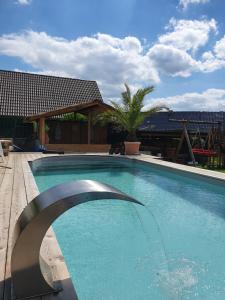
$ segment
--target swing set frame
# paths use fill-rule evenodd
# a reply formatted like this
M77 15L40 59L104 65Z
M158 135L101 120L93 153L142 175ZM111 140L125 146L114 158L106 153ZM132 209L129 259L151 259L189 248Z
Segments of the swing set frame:
M213 136L215 129L217 126L216 130L220 132L221 122L204 121L181 119L183 120L175 119L169 119L170 122L175 122L181 124L182 128L183 128L179 143L177 147L176 152L174 158L174 162L177 162L182 146L185 140L186 140L187 145L188 147L188 151L191 159L191 163L194 167L198 164L195 157L195 154L200 156L209 157L207 158L216 157L220 155L221 154L214 150L214 140ZM207 125L212 125L212 127L208 133L208 149L193 148L191 142L190 137L188 131L188 125L190 124ZM200 131L198 128L199 132L199 137L200 135Z

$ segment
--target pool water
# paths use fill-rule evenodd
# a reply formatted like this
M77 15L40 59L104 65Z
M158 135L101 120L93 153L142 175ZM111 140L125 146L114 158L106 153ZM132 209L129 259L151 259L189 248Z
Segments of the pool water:
M225 300L225 187L215 183L165 170L152 166L144 166L140 164L131 164L118 160L114 162L93 159L93 166L90 162L67 167L43 168L37 169L34 173L39 190L43 191L57 184L73 180L87 179L96 180L114 186L145 204L143 207L136 204L120 201L116 202L112 200L96 201L83 204L71 209L60 217L53 225L77 293L80 300L117 300L202 299L206 300L211 299Z

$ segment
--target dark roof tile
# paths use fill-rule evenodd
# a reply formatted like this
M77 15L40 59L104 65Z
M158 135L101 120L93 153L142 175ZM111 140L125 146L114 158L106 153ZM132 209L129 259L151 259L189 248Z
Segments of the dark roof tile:
M188 111L179 111L175 112L160 112L153 115L149 117L147 117L139 129L142 131L155 132L167 132L178 131L182 130L182 125L178 123L169 121L169 119L184 120L193 120L211 122L221 122L221 127L225 130L225 112L220 112ZM188 131L196 131L198 128L202 132L208 132L213 125L205 124L188 124Z
M64 107L75 104L92 102L96 100L103 101L98 87L96 82L92 81L68 78L43 75L0 70L0 116L22 116L24 117L53 110L62 107Z

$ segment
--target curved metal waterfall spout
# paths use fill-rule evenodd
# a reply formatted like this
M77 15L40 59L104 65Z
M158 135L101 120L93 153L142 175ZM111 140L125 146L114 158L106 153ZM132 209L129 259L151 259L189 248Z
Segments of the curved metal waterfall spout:
M47 282L42 273L39 260L41 244L46 232L53 222L62 214L66 211L75 206L89 201L105 199L115 199L124 200L140 204L141 203L112 187L95 181L87 180L80 180L58 185L42 193L32 200L25 208L17 221L15 230L18 237L12 252L11 265L11 270L13 286L16 299L20 299L29 298L56 292L58 291L53 286L53 282Z

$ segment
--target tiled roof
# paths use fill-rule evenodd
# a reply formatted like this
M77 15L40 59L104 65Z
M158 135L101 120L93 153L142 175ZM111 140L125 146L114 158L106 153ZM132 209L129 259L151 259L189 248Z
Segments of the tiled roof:
M57 108L64 107L75 104L88 103L96 100L103 101L96 82L84 80L59 77L34 74L0 70L0 116L20 116L24 117L53 110Z
M160 112L151 116L146 118L144 122L140 128L141 131L158 132L169 132L181 130L182 128L181 124L174 122L170 122L169 119L184 120L193 120L211 122L221 122L222 129L225 129L225 112L211 112L189 111L180 111L176 112ZM208 132L213 125L205 124L188 124L188 131L196 131L198 128L202 132Z

